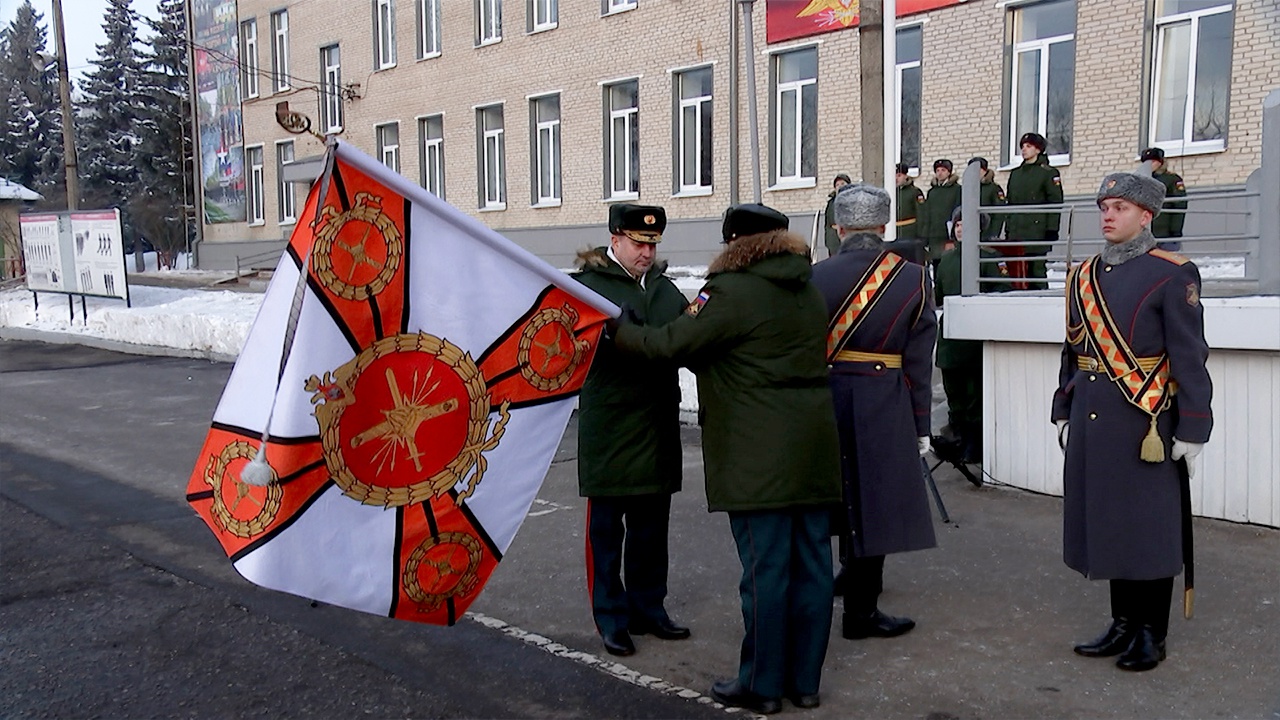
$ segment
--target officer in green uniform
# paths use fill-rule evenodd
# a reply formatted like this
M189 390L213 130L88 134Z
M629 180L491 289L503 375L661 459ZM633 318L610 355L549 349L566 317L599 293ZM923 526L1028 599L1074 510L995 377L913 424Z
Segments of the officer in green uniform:
M995 207L1007 205L1005 193L1001 187L995 181L995 173L989 167L988 161L981 157L974 157L966 165L978 162L981 170L980 197L980 207ZM986 242L999 237L1004 225L1004 215L991 213L983 216L988 219L983 221L982 240Z
M1043 136L1029 131L1018 141L1024 162L1011 172L1008 184L1007 201L1010 206L1023 205L1061 204L1064 200L1059 171L1051 166L1046 155L1047 141ZM1043 257L1048 254L1049 246L1024 246L1015 244L1021 241L1058 241L1060 214L1045 212L1025 214L1009 214L1005 222L1006 236L1010 244L1004 250L1004 254L1011 256ZM1013 285L1014 289L1047 289L1047 268L1044 260L1009 261L1010 276L1020 279Z
M675 640L689 637L691 631L672 622L663 605L667 592L669 514L672 494L681 488L682 464L677 367L670 363L648 363L637 357L621 354L611 342L603 341L599 348L579 398L578 437L578 473L580 494L587 499L587 579L594 620L608 653L627 656L636 651L631 635L651 634L658 638ZM656 261L656 249L667 221L662 207L614 203L609 212L610 245L579 253L580 272L574 277L619 306L628 307L636 321L647 326L661 326L681 315L686 304L684 296L664 273L667 263Z
M914 183L912 178L908 174L909 167L905 164L899 162L896 166L896 191L897 195L896 222L896 239L901 240L911 240L917 237L917 224L919 208L925 201L924 194Z
M931 263L936 264L948 239L948 230L947 225L954 208L959 206L961 201L961 189L958 176L953 174L953 163L948 159L938 159L933 166L935 176L922 207L919 237L926 240L928 256Z
M1186 188L1182 177L1168 169L1165 163L1165 152L1160 148L1155 147L1142 150L1141 161L1152 163L1152 177L1162 183L1166 190L1166 199L1163 210L1185 210L1188 204L1185 200L1171 200L1167 198L1185 198L1187 194ZM1175 252L1181 250L1181 240L1186 215L1181 212L1162 212L1153 220L1150 228L1153 236L1158 239L1157 246L1161 249ZM1165 238L1174 239L1160 241Z
M810 280L812 272L806 240L789 231L786 215L760 204L732 206L725 214L722 233L727 247L710 264L707 283L682 316L660 328L623 324L614 331L618 348L655 360L675 360L697 374L708 510L727 513L742 565L739 587L745 631L736 678L716 682L710 692L717 701L763 714L779 712L783 696L800 708L818 707L820 678L830 633L833 600L830 513L841 501L839 454L832 396L827 384L826 346L827 311L822 295Z
M833 180L833 187L828 197L824 212L824 243L829 256L836 254L840 245L840 240L835 230L833 208L834 199L839 190L851 182L850 177L844 173L838 173Z

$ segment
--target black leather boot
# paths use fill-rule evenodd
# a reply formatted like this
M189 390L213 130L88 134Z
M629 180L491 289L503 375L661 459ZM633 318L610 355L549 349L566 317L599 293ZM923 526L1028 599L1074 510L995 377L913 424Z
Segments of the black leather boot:
M1076 654L1087 657L1109 657L1121 654L1127 650L1133 642L1136 631L1135 626L1128 620L1124 618L1116 618L1106 632L1090 643L1076 645L1073 649Z
M1151 670L1166 658L1166 643L1164 638L1157 638L1154 629L1148 625L1143 625L1138 627L1130 647L1121 655L1116 664L1122 670L1137 672Z
M870 615L858 616L848 612L844 613L842 621L842 636L846 639L864 639L872 637L889 638L900 636L915 628L916 623L909 618L889 616L876 609Z

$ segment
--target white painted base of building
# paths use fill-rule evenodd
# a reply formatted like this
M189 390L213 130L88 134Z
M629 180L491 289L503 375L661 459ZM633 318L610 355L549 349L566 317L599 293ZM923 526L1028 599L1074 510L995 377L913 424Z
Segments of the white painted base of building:
M1202 474L1192 482L1192 508L1199 516L1280 528L1280 358L1280 297L1203 298L1207 341L1211 349L1208 365L1214 388L1214 429L1202 457ZM947 298L945 308L947 338L984 340L984 470L999 482L1037 492L1061 496L1063 461L1050 416L1052 395L1057 386L1064 332L1063 297L1005 294Z

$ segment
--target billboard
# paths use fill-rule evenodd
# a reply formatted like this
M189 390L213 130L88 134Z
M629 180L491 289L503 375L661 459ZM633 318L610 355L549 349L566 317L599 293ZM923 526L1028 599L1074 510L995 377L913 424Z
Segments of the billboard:
M192 17L194 38L195 79L197 94L197 117L200 142L200 175L203 188L205 223L242 222L246 221L246 192L238 64L239 50L236 0L194 0Z
M766 0L766 37L769 44L845 29L859 25L860 0ZM939 8L960 4L966 0L897 0L895 15L899 18Z
M23 252L27 270L27 286L28 290L110 297L129 300L120 216L118 209L32 214L19 216Z

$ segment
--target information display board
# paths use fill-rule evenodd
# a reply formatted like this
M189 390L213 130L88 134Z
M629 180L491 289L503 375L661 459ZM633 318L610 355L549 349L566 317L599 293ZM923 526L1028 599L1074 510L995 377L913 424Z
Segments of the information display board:
M120 215L118 209L32 214L21 215L19 219L23 250L27 271L27 286L29 290L129 299Z

